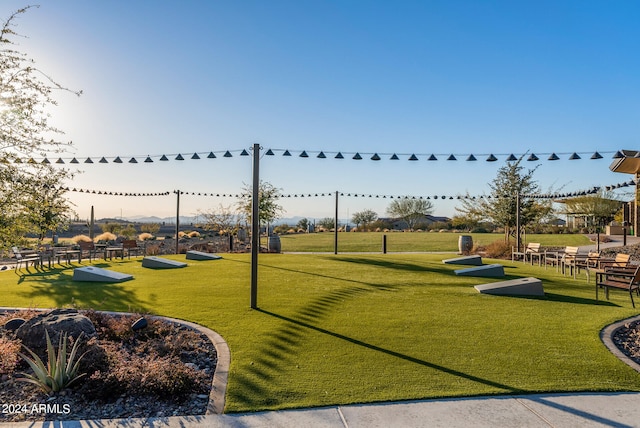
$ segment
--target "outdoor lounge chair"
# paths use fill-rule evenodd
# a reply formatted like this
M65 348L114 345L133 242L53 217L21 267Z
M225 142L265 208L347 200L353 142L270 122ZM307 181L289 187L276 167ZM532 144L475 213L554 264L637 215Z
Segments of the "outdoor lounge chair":
M540 252L541 244L539 243L528 243L524 251L519 251L514 247L512 247L512 253L511 257L513 262L517 258L521 258L524 263L529 259L532 265L535 257L537 257L540 265L542 252Z
M34 267L41 263L41 259L40 255L33 253L34 254L23 255L20 250L16 247L12 247L13 252L16 260L16 265L15 270L19 269L23 262L27 268L30 261Z

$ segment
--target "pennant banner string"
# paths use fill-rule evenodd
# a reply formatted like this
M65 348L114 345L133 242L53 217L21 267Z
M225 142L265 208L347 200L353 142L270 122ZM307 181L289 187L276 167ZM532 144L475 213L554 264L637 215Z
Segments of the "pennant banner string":
M612 159L618 159L627 156L621 151L569 152L537 153L487 153L480 154L440 153L382 153L335 151L291 151L287 149L267 149L262 156L275 156L277 151L284 157L308 158L313 157L323 159L347 159L360 160L369 159L375 161L379 161L383 159L417 161L421 160L432 161L456 161L461 160L473 162L483 159L488 162L494 162L502 158L507 161L515 161L522 158L532 162L544 160L553 161L565 158L569 160L579 160L585 158L592 160L604 159L604 155L613 154ZM242 157L250 157L249 149L230 149L204 152L187 152L166 154L144 155L112 156L64 157L48 156L41 158L31 158L25 159L13 156L2 158L0 162L8 162L34 164L38 163L55 165L72 164L104 164L113 163L120 164L127 163L132 164L207 159L230 158L237 154Z
M125 196L142 197L165 196L172 194L176 194L198 196L232 198L250 198L250 195L244 195L240 193L196 192L179 190L149 193L145 192L123 192L92 189L61 187L56 189L71 192L110 196ZM350 192L339 192L339 196L343 197L387 199L418 199L435 200L486 199L499 198L499 196L483 195L474 196L457 194L453 195L407 195L378 194ZM595 194L603 188L607 191L612 191L618 189L637 185L633 179L628 181L601 187L595 186L587 190L583 190L571 192L539 194L525 194L519 196L534 199L558 199ZM331 197L335 196L335 191L327 192L303 193L290 194L286 193L281 194L281 198L293 198ZM516 195L504 195L503 198L512 198Z

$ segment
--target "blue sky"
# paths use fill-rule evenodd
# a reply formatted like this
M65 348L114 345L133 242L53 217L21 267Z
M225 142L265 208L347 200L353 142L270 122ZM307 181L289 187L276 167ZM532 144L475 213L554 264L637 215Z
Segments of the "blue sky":
M540 162L524 162L526 167L537 167L535 175L542 189L580 190L627 181L632 177L608 171L612 153L620 149L640 149L640 58L636 44L640 37L640 2L548 1L111 1L51 0L19 17L17 31L29 38L20 40L20 48L35 60L39 67L67 86L85 91L81 98L61 93L58 107L51 110L52 120L74 144L74 151L65 157L136 157L140 163L78 165L82 171L70 185L78 188L135 193L173 191L234 194L251 181L251 159L237 154L257 143L266 149L289 149L293 156L262 157L261 176L288 194L331 192L417 196L483 194L509 153L544 153ZM175 196L136 198L70 193L80 217L87 217L92 204L98 216L175 215ZM334 211L333 198L283 198L286 216L331 217ZM384 217L388 199L342 197L339 216L370 208ZM185 195L181 201L183 215L236 203L235 199ZM455 201L434 200L435 215L455 215ZM27 3L5 0L0 9L4 18ZM190 160L193 152L217 152L218 159ZM159 155L183 153L185 161L158 162ZM606 157L600 160L587 159L596 149ZM581 153L582 160L567 160L572 151ZM545 160L552 151L562 158L556 162ZM347 154L342 161L332 158L338 150ZM498 162L485 162L489 153L497 154ZM316 159L318 151L330 152L327 159ZM219 156L227 150L235 151L232 159ZM479 158L476 162L464 161L471 152ZM370 161L372 153L380 153L382 161ZM439 161L426 161L430 153L437 154ZM310 158L299 158L302 149L310 152ZM400 161L387 160L392 153L399 154ZM452 152L459 161L445 161ZM364 160L350 159L358 151ZM155 163L141 162L149 154ZM414 152L419 161L406 160Z

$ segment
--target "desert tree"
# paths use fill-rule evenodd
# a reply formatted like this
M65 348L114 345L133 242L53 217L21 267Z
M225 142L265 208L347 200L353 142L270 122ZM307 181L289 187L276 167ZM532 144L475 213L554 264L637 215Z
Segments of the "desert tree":
M352 215L352 222L355 223L358 228L361 224L363 229L366 229L369 224L375 221L378 217L377 213L370 209L365 209L365 210L357 212Z
M204 220L203 229L217 232L221 235L229 235L237 224L237 217L233 211L231 206L224 206L219 204L218 208L199 212L202 216Z
M283 207L276 202L281 196L280 189L267 182L260 180L258 188L258 194L259 200L258 202L259 224L269 223L277 219L284 211ZM238 211L244 215L250 224L252 220L252 186L245 184L241 194L237 202Z
M433 204L429 201L425 199L413 199L405 198L403 199L397 199L392 201L387 208L387 214L394 217L403 219L407 224L410 230L413 230L416 224L423 219L426 215L430 215L433 211Z
M516 233L517 217L519 204L519 223L521 228L538 221L548 216L552 209L551 202L547 200L532 198L535 194L539 193L539 187L533 176L536 168L525 171L521 163L523 157L515 161L509 161L503 166L499 168L495 178L488 184L491 191L489 197L474 198L467 195L461 199L461 206L456 207L463 217L477 222L488 221L504 228L506 241Z
M54 169L49 163L33 161L34 157L63 152L70 147L71 143L65 143L57 139L64 133L50 123L50 109L58 104L53 94L60 91L81 95L62 86L41 70L27 54L19 50L17 40L20 36L14 29L19 16L27 12L32 5L13 12L1 25L0 34L0 182L0 212L0 224L3 247L9 247L19 242L25 231L30 229L29 221L37 221L36 228L49 228L65 216L70 208L64 197L64 182L73 176L70 170ZM33 203L40 192L50 197L47 204L59 204L55 207L50 206L48 215L52 224L42 224L42 213L28 213L37 206Z

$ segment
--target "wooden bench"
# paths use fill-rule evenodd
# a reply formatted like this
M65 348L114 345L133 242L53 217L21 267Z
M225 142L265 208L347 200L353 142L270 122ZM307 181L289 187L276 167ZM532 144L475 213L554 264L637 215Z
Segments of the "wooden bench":
M637 266L634 271L627 271L605 270L602 272L598 272L596 276L596 300L598 300L598 290L604 287L607 300L609 299L609 289L612 288L628 291L631 299L632 305L635 309L635 304L633 296L634 291L638 294L640 294L640 266Z
M27 268L30 261L34 267L41 263L41 259L40 255L34 253L26 255L23 255L21 251L16 247L12 247L13 254L16 260L16 265L15 270L19 269L23 262Z
M522 261L525 262L527 261L528 256L532 265L534 257L538 257L539 263L540 264L541 257L542 253L540 252L541 244L539 243L528 243L524 252L516 251L515 247L512 247L512 262L515 261L515 258L522 258Z

